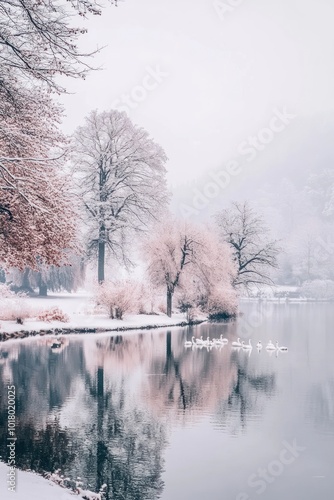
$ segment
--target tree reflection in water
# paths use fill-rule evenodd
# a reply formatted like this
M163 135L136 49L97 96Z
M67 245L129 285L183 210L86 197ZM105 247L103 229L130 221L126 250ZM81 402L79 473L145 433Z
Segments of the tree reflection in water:
M149 395L149 399L154 409L159 409L159 413L164 413L167 406L174 419L181 419L186 423L190 421L194 415L193 409L209 411L216 414L217 420L223 427L233 416L234 422L234 428L231 432L236 432L235 427L245 428L247 415L261 414L265 400L275 392L275 376L271 370L267 373L257 373L256 367L250 367L248 355L244 352L236 352L225 346L219 350L215 349L209 352L205 349L183 349L184 337L172 347L172 336L170 330L166 336L166 352L165 359L160 359L156 356L152 361L152 372L163 376L150 378ZM240 415L237 422L235 418L236 414ZM189 339L192 334L192 330L188 334ZM261 393L264 397L261 401L260 397ZM181 339L176 336L176 341Z
M313 385L308 395L308 404L307 413L317 430L326 433L334 433L334 379L329 379Z
M97 491L107 483L107 499L148 500L158 498L162 492L163 455L167 442L167 422L191 424L194 416L209 411L217 416L218 422L227 421L238 409L241 427L245 425L247 413L261 411L256 394L270 395L274 388L275 383L273 374L254 374L248 365L248 359L231 352L226 346L220 351L184 350L185 334L192 335L193 329L160 332L123 336L77 339L71 339L63 351L57 354L53 353L45 339L30 343L25 343L9 346L7 355L1 356L0 371L3 382L0 391L1 456L5 457L7 411L5 388L9 382L17 386L17 459L19 467L51 472L59 468L65 476L85 478L85 486Z

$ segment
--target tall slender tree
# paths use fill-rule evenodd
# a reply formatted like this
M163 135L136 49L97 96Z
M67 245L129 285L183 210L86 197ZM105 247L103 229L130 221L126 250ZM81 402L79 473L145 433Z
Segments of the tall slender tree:
M115 257L126 264L130 262L128 250L128 244L137 232L145 231L151 222L158 219L168 200L166 185L165 170L166 155L162 148L150 138L145 130L132 124L126 114L112 110L104 113L92 112L86 119L85 125L78 128L74 136L73 149L73 171L84 208L87 233L88 255L98 256L98 282L103 282L105 278L105 262L107 249Z

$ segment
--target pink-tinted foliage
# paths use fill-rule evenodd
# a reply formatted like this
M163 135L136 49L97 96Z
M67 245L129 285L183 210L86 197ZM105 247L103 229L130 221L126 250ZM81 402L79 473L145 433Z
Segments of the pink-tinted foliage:
M0 300L11 298L15 297L15 293L12 291L11 290L8 285L1 283L0 284Z
M69 322L69 316L63 312L60 308L56 307L43 311L38 314L37 318L39 321L50 322L54 321L65 322Z
M232 287L226 288L220 286L215 288L211 290L207 298L205 309L211 318L219 318L235 316L237 314L238 308L237 293Z
M59 93L67 91L60 83L59 76L84 77L90 68L87 63L87 56L93 54L81 54L77 47L77 40L87 30L71 25L76 16L84 17L88 14L99 15L101 10L98 0L69 0L62 2L55 0L0 0L0 64L1 68L0 89L0 263L7 268L11 266L22 268L26 266L35 267L37 257L46 263L58 265L63 263L63 250L74 247L73 238L75 231L73 202L68 195L70 180L61 174L66 159L63 151L65 140L58 128L63 111L51 101L50 95L53 91ZM118 2L110 0L111 5Z
M126 313L139 313L140 291L140 287L137 282L130 280L119 280L115 281L105 282L98 286L95 297L97 304L103 305L111 318L123 319L123 315Z
M1 121L0 138L0 261L5 268L14 267L22 268L27 267L35 268L37 256L41 261L57 265L64 262L64 249L76 249L75 238L75 224L76 214L73 200L69 195L69 179L61 172L65 159L61 152L66 140L58 129L57 122L60 118L60 110L52 104L49 97L43 92L30 90L26 99L22 98L14 108L7 100L0 88L0 115Z
M171 296L177 291L179 295L179 304L184 310L188 310L192 307L201 307L203 311L208 311L209 298L219 290L232 297L233 293L232 282L236 274L236 269L232 259L230 250L227 244L219 242L213 232L201 226L169 218L157 226L150 240L143 244L143 255L148 264L148 275L151 283L159 289L165 288ZM232 309L227 301L221 304L228 306L228 312Z
M24 299L26 295L23 293L16 294L5 284L0 284L0 319L7 321L16 321L22 324L24 319L34 316L34 313L30 307L29 307Z

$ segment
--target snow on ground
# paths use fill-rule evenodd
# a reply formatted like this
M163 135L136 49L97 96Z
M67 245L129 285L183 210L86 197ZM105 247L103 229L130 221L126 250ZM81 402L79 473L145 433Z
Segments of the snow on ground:
M7 476L9 469L5 463L0 462L0 496L1 500L71 500L80 499L80 497L46 479L31 472L16 470L16 490L13 492L8 490L7 480Z
M30 331L33 330L37 331L57 328L70 329L75 329L93 328L107 330L115 330L118 328L142 328L152 326L162 327L176 325L186 321L185 315L180 313L176 314L171 318L164 314L152 315L125 315L123 320L110 319L106 313L101 312L97 314L93 312L93 304L89 295L80 294L54 294L44 298L36 297L28 297L24 299L25 307L32 311L36 311L36 315L39 311L58 307L69 316L69 322L60 322L58 321L46 322L39 321L34 318L26 318L23 325L17 324L16 321L8 321L0 320L0 332L6 332L10 333L22 330Z

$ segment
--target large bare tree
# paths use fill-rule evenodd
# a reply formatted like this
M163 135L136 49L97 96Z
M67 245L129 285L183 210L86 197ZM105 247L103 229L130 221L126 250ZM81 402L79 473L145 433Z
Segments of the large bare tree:
M106 250L123 263L129 263L127 248L130 241L137 232L146 230L151 222L158 219L168 200L165 173L166 155L162 148L150 138L149 134L144 129L134 126L126 114L112 110L108 112L98 113L94 110L86 119L85 125L78 128L74 136L73 169L86 215L87 239L89 255L98 255L98 282L103 282L105 278L105 266Z
M237 267L238 273L233 285L237 286L243 286L247 288L253 286L274 285L270 275L271 270L278 267L277 257L281 250L278 241L271 238L270 234L270 230L266 225L262 217L258 215L248 202L241 203L233 202L230 208L222 210L215 215L216 222L219 229L221 238L231 246Z

